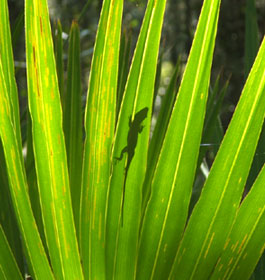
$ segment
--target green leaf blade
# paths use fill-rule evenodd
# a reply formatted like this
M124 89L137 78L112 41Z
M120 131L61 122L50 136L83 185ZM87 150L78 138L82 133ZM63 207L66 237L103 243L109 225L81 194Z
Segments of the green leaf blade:
M61 279L82 279L83 277L78 248L74 224L71 202L66 154L62 126L62 115L53 46L50 27L47 3L45 0L37 2L28 0L25 9L26 31L27 74L29 101L29 107L32 120L33 142L37 177L46 238L52 265L56 278Z
M265 97L264 93L265 81L264 77L265 65L262 59L265 51L265 43L263 42L253 68L247 81L235 112L204 187L200 198L192 214L176 257L173 275L179 275L193 279L200 277L207 277L211 271L217 260L225 243L226 238L234 219L240 200L254 154L265 113L264 107ZM189 267L187 264L187 259L189 259Z
M150 0L148 3L129 74L123 98L117 125L113 151L113 171L111 179L108 204L107 223L107 244L106 253L108 277L112 279L119 277L126 279L135 277L135 270L137 255L138 238L141 214L141 205L142 187L144 179L147 160L147 153L149 138L153 95L155 79L155 75L161 31L166 1L156 1Z
M189 202L197 160L203 124L204 113L206 104L212 58L217 25L220 1L205 1L197 29L191 52L168 127L154 175L151 190L151 196L144 217L139 250L138 271L137 276L141 279L155 278L160 279L168 276L185 224L188 211ZM170 161L170 165L165 163Z
M3 73L2 62L0 59L0 105L1 103L0 112L0 135L3 146L8 174L10 191L18 224L24 243L24 245L28 253L28 260L32 267L34 276L39 279L54 279L53 275L39 235L30 204L27 188L26 177L24 167L21 161L20 152L18 141L13 128L12 115L8 100L8 97L4 74Z
M0 246L1 250L0 259L0 269L2 276L1 280L2 279L18 279L22 280L23 279L18 267L15 259L10 248L7 240L1 225L0 226Z
M21 159L22 161L22 144L20 126L19 104L18 97L17 87L15 78L14 61L13 57L11 36L9 22L8 7L7 2L8 1L4 0L0 2L0 46L1 44L0 51L0 58L2 61L3 73L5 77L5 81L7 90L7 93L9 96L8 102L10 102L10 107L12 115L12 119L15 129L19 147L20 147Z
M76 22L73 22L70 32L69 46L67 84L67 91L64 102L65 102L64 121L64 130L66 146L70 184L72 201L73 210L77 234L78 237L79 225L80 199L81 186L82 170L83 143L82 138L82 115L81 92L81 83L80 50L80 39L79 28Z
M117 114L117 119L119 113L122 99L126 83L129 70L129 65L131 46L131 36L132 38L131 32L125 29L122 34L121 39L120 53L119 66L118 88L117 93L117 104L116 108Z
M87 279L105 279L105 223L106 207L108 187L111 170L111 162L110 160L115 126L117 85L119 61L119 50L123 4L123 0L105 0L103 3L93 56L90 74L85 120L86 139L84 150L83 172L82 179L80 230L80 245L85 277Z
M55 53L56 63L58 82L61 99L61 101L63 112L65 111L65 88L64 83L65 85L64 72L63 52L63 46L62 29L61 22L58 20L56 28L55 41Z
M169 85L163 100L159 114L156 123L155 127L150 143L148 150L148 163L146 171L145 180L143 188L143 209L145 209L151 192L151 184L159 156L163 141L168 125L168 124L172 111L175 101L177 93L175 89L177 85L177 80L180 73L180 61L179 59L176 66Z
M19 267L22 272L23 270L24 264L21 239L14 211L12 206L12 202L10 194L8 178L8 174L2 142L0 140L0 180L1 184L0 191L0 202L1 200L0 209L0 223L7 238L11 248L13 252Z
M245 34L245 53L244 57L245 61L245 76L247 76L252 66L258 51L259 47L259 34L258 21L256 9L256 1L254 0L248 0L246 1L245 12L245 27L246 25Z
M265 174L265 169L263 168L249 193L240 207L231 231L228 237L222 253L219 258L211 279L249 279L256 265L264 250L265 246L264 229L265 231L265 210L264 206L265 202L264 184Z

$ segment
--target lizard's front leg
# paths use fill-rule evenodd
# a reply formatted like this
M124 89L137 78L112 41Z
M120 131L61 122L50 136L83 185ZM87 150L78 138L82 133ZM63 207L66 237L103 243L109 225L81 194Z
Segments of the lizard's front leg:
M138 133L141 133L143 130L144 126L142 125L140 125L138 131Z

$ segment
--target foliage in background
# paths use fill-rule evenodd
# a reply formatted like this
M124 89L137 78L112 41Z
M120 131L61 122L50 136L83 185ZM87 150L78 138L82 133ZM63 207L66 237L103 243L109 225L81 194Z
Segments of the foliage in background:
M251 69L232 119L225 134L220 123L220 115L223 101L229 82L222 88L218 77L213 88L209 90L212 65L221 0L204 0L186 66L182 76L179 59L167 89L152 133L152 119L156 118L153 108L158 91L162 62L158 62L162 26L167 0L149 0L132 59L130 58L131 38L122 28L123 0L103 0L90 70L85 110L83 115L80 35L78 23L85 14L90 4L102 2L88 1L77 20L73 21L68 39L67 72L64 71L64 48L62 27L59 21L52 39L47 1L25 0L25 24L28 106L23 116L28 116L26 137L21 139L20 114L12 48L22 24L23 17L19 17L12 37L10 29L7 0L0 0L0 175L1 184L0 227L0 279L21 279L28 273L35 279L244 279L251 277L262 280L262 268L251 275L265 248L265 207L263 158L254 156L264 154L262 127L265 113L265 41L258 47L258 31L254 0L249 0L246 17L246 74ZM254 44L248 44L250 36L255 36Z

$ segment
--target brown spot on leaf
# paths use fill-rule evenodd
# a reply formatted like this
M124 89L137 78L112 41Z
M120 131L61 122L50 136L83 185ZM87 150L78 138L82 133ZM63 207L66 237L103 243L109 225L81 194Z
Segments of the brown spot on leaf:
M37 65L36 56L35 46L33 46L33 54L34 66L36 78L37 92L39 98L40 96L40 89L38 75L39 77L38 73L38 69Z
M33 55L34 65L36 62L36 58L35 51L35 47L33 45Z

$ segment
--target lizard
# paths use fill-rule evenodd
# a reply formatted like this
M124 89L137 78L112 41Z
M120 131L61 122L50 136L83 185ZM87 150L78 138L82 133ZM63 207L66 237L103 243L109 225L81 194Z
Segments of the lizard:
M124 173L125 173L124 177L123 188L122 207L121 211L122 215L121 220L122 218L122 226L123 224L123 212L125 193L125 188L128 171L133 158L135 153L135 149L137 145L138 139L139 134L141 133L144 127L141 123L146 119L148 111L148 110L147 106L136 113L133 119L132 118L132 114L129 118L129 129L127 137L127 144L128 145L123 148L119 157L115 157L116 160L122 160L125 153L127 153L127 159L125 168Z

